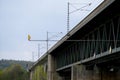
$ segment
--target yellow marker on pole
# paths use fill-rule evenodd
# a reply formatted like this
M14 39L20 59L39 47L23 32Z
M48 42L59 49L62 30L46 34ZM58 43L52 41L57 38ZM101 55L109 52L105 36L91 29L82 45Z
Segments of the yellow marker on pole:
M31 37L28 33L28 39L30 42Z

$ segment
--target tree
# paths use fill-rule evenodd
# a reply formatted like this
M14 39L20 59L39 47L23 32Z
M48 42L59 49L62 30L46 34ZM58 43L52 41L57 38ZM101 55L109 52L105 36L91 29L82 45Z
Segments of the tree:
M2 79L2 70L0 70L0 80Z
M2 76L0 80L27 80L28 76L28 74L20 65L16 64L12 65L9 67L3 70L1 76Z
M47 74L44 70L44 67L42 66L37 66L35 69L33 76L33 79L31 80L47 80Z

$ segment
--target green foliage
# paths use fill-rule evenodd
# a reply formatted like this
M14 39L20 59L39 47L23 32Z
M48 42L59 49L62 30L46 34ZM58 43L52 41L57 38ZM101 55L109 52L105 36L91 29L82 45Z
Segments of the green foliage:
M8 67L13 64L17 64L21 65L24 69L26 69L33 64L33 62L27 61L23 61L11 60L0 60L0 69L4 69Z
M44 70L44 67L42 66L37 66L35 69L32 80L47 80L47 74Z
M2 79L2 70L0 70L0 80Z
M1 71L0 72L0 80L28 80L29 77L27 72L19 65L17 64L13 64L15 65L12 65L9 67Z

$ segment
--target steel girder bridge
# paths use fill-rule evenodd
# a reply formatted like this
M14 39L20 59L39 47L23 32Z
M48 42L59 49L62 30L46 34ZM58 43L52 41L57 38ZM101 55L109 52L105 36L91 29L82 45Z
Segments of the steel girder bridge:
M120 80L119 73L120 75L120 9L119 11L120 5L120 0L105 0L101 5L96 8L96 9L74 28L49 50L48 51L45 55L46 58L47 55L47 60L46 60L48 68L48 80ZM41 59L38 61L40 62ZM44 58L44 57L42 58L43 60Z

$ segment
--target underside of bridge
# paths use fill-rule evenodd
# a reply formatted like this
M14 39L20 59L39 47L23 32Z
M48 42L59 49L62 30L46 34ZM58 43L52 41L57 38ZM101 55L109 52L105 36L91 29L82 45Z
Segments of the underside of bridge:
M104 0L106 1L113 2L108 6L103 10L103 11L98 14L88 22L76 32L75 31L74 35L70 36L68 40L63 43L54 50L51 53L52 57L54 58L55 68L56 73L59 78L58 80L120 80L120 38L120 9L119 11L120 5L120 0ZM73 40L74 41L69 41L69 40Z
M71 80L71 68L67 68L67 69L59 71L58 74L59 72L59 77L60 75L63 80Z

